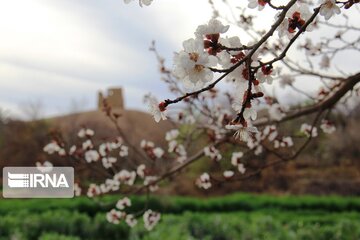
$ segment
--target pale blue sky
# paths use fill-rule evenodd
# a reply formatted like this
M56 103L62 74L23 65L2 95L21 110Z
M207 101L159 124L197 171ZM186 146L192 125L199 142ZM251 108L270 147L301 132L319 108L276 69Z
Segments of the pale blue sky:
M140 8L136 2L127 5L120 0L0 0L0 33L1 37L0 52L0 108L8 109L14 114L22 114L22 108L29 102L42 101L44 115L61 114L70 110L71 101L79 101L85 109L95 109L97 92L111 86L121 86L125 88L126 103L127 107L142 109L142 96L148 92L152 92L160 97L166 97L166 87L160 82L155 57L148 49L152 40L156 40L160 51L167 57L169 65L174 51L179 49L184 39L191 37L197 25L204 23L211 17L211 10L204 0L191 1L157 0L149 7ZM191 3L194 8L190 9L186 6Z

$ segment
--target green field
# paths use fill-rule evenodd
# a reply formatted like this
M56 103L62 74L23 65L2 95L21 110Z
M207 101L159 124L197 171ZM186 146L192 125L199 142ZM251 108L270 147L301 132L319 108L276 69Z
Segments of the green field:
M113 206L113 204L120 196L109 196L101 200L100 204L86 198L82 198L58 200L51 199L29 200L16 200L0 199L0 239L40 239L44 240L97 239L187 239L211 239L215 240L238 239L343 239L360 239L360 198L297 196L286 196L278 197L262 195L237 194L219 198L203 199L176 197L150 198L149 208L163 212L161 223L151 232L144 230L141 219L138 226L130 230L125 224L113 225L106 222L104 213ZM133 203L132 211L138 211L142 209L145 198L136 196L132 197Z

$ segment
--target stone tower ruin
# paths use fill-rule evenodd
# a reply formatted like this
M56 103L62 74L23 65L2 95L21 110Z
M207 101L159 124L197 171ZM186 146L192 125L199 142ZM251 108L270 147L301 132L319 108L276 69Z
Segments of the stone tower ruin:
M98 109L101 110L103 106L103 100L106 99L108 104L114 109L121 110L125 109L124 108L124 104L123 93L122 88L109 88L107 91L106 95L104 95L100 90L98 93Z

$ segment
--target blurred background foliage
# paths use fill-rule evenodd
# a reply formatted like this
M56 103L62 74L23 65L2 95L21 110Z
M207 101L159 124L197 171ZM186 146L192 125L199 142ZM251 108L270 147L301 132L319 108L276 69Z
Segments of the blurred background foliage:
M194 186L194 179L204 171L210 171L218 175L222 174L217 164L209 164L209 158L203 158L177 176L164 182L160 191L149 199L148 207L163 214L161 222L151 233L144 229L141 218L138 225L132 230L124 224L114 225L107 222L105 217L106 211L113 208L120 195L105 196L94 200L83 197L72 199L36 199L24 200L0 199L0 239L29 240L35 239L46 240L113 239L172 239L196 239L217 240L240 239L312 239L316 240L347 239L360 239L360 179L359 154L360 138L359 133L360 105L351 112L334 114L329 118L336 123L337 131L331 135L322 134L311 143L299 158L286 164L267 169L257 176L246 181L231 184L215 185L211 191L200 190ZM61 130L65 139L72 142L81 124L73 124L65 131L57 126L52 119L33 120L28 122L7 118L3 111L0 116L0 166L34 166L36 161L50 160L56 166L70 165L70 159L48 156L42 152L42 148L49 140L49 132L56 130ZM77 166L77 180L88 183L90 174L93 181L101 181L102 176L95 174L87 167ZM248 171L266 162L274 160L268 153L250 159L244 158ZM96 121L87 126L94 129L100 137L99 142L114 133L110 127L104 128L101 122ZM134 212L142 210L145 204L146 196L131 196L133 204L129 211ZM230 146L224 146L221 164L229 167L231 152L238 151ZM296 133L301 122L311 120L299 118L298 122L287 123L286 132ZM198 141L206 141L206 137L202 134ZM251 192L252 194L237 194L233 192ZM166 147L163 142L161 146Z

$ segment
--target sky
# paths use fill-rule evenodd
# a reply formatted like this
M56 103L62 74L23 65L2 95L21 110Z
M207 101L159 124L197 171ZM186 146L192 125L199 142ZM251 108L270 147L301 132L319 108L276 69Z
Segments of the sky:
M31 106L39 109L41 117L65 114L74 111L92 110L96 108L98 90L105 90L109 87L124 87L126 108L146 110L141 98L150 91L160 99L171 97L165 85L161 82L157 62L153 54L148 50L152 40L156 41L159 51L167 60L167 65L171 66L173 53L180 50L184 40L191 38L198 25L206 23L212 17L212 11L206 0L155 0L151 6L140 8L136 1L126 4L120 0L0 0L0 109L8 111L10 115L25 118L30 118ZM260 21L263 28L272 23L271 21ZM266 14L258 15L265 20ZM238 32L230 29L230 34Z
M13 115L26 117L23 111L30 105L36 105L41 106L42 114L47 116L61 114L74 110L74 105L82 110L94 109L96 105L97 90L105 90L109 87L117 86L125 88L125 103L127 108L144 109L142 102L142 96L150 91L160 97L164 96L166 88L159 79L158 65L153 54L148 50L152 40L156 40L159 50L170 62L174 51L180 49L183 40L191 37L197 25L207 22L211 16L211 10L204 0L193 1L189 0L175 1L169 0L157 0L149 7L140 8L136 2L126 4L121 0L25 0L0 0L0 33L1 37L0 52L0 108L9 110ZM193 8L186 7L191 3Z

